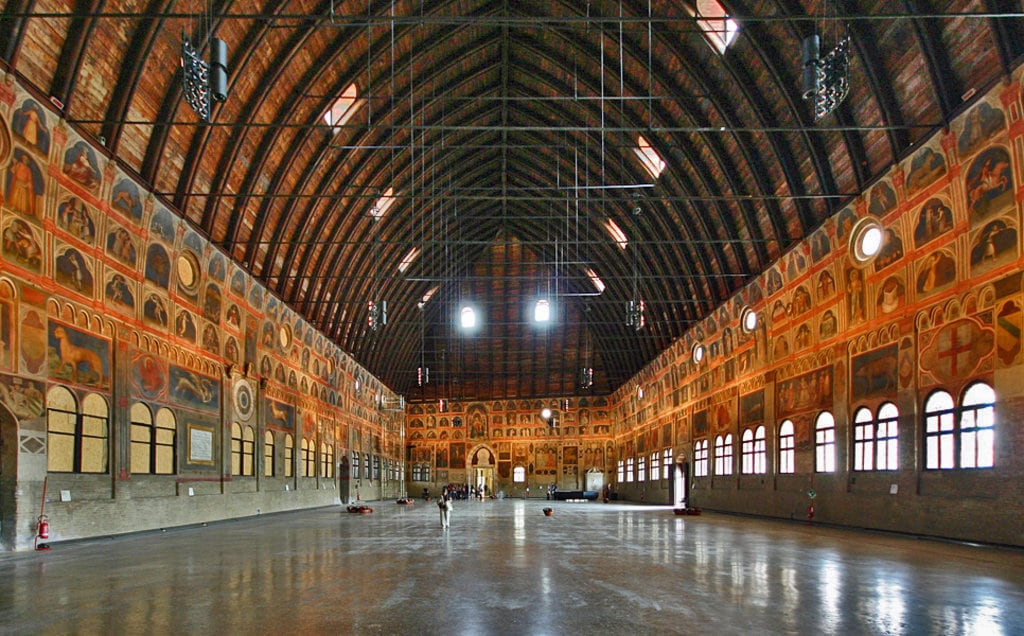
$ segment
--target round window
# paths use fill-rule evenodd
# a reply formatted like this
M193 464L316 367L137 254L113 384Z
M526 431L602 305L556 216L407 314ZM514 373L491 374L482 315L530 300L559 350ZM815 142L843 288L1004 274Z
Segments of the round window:
M758 313L749 307L743 309L741 316L741 325L744 332L749 333L753 332L756 328L758 324Z
M696 343L692 349L692 358L694 362L699 364L704 358L705 354L705 346L701 343Z
M190 252L184 252L179 255L176 268L178 283L181 287L187 291L193 292L197 289L199 280L199 266L196 257Z
M862 263L868 263L878 255L882 247L884 234L880 223L872 217L868 217L857 223L851 235L851 248L855 261Z

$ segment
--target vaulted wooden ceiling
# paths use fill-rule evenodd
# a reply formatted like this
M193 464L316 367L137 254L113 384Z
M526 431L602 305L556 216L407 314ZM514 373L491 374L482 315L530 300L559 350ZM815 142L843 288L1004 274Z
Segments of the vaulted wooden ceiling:
M0 26L0 63L60 108L59 115L175 208L199 230L389 386L413 399L565 396L612 391L900 159L966 107L972 94L1008 76L1024 49L1020 2L722 1L740 31L723 55L713 48L689 9L696 3L676 1L474 1L106 2L6 1ZM817 31L827 51L844 31L851 37L850 94L833 114L816 123L801 93L801 39ZM180 59L183 34L198 44L204 59L210 34L228 43L229 95L203 124L184 101ZM324 112L353 83L364 103L337 132L323 122ZM542 330L530 323L530 303L542 292L554 294L555 320ZM634 154L642 134L668 165L654 181ZM457 303L476 301L483 321L476 334L463 334L455 326ZM387 300L387 324L371 330L367 318L369 301ZM638 330L626 324L626 307L636 297L644 302L645 326ZM395 202L377 222L371 212L391 187ZM623 250L605 230L611 218L630 241ZM580 387L580 368L594 366L594 386ZM416 369L430 367L431 383L419 388ZM402 273L398 266L414 247L421 253ZM607 287L599 294L586 271L591 269Z

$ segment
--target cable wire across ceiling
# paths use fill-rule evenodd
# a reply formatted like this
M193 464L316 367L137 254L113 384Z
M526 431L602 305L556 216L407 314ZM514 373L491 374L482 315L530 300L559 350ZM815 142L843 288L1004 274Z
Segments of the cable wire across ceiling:
M607 393L617 388L931 135L969 105L972 96L1011 74L1024 51L1020 2L990 2L974 13L959 10L963 3L900 3L900 11L877 11L878 3L843 1L826 13L819 2L721 2L740 30L724 52L715 47L691 1L490 2L470 0L351 2L304 0L268 4L267 11L215 0L198 16L175 5L136 13L120 3L48 5L14 0L6 2L0 22L0 63L56 108L60 117L150 190L391 388L411 399L536 397ZM823 25L845 28L850 38L849 95L820 122L802 97L801 43ZM205 58L211 36L225 41L229 52L228 99L210 106L210 123L202 123L185 103L179 58L183 31ZM541 328L530 319L539 290L549 281L556 297L550 322ZM479 306L482 325L472 336L459 331L454 320L459 300ZM352 85L359 105L347 121L326 123L323 117ZM635 153L641 136L666 164L653 179ZM627 303L643 300L643 328L626 323ZM366 313L386 302L386 320L370 321ZM609 221L625 234L625 248L607 231Z

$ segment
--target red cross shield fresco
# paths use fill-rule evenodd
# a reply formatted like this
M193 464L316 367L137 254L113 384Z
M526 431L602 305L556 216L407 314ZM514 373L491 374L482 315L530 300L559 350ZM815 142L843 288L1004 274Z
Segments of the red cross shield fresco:
M923 385L931 384L928 375L940 383L947 384L969 376L977 371L981 362L992 353L994 342L994 335L992 331L984 328L972 319L961 319L948 324L937 331L924 346L921 354Z

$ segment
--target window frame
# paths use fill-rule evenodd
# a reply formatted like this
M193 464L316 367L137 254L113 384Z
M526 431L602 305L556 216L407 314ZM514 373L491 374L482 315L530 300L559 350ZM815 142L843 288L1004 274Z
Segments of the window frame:
M815 420L815 473L835 473L837 464L836 449L836 422L833 414L827 410L819 413Z
M781 422L778 435L779 445L778 458L779 456L778 474L795 474L795 426L792 420L786 419Z
M694 442L694 477L705 477L709 475L709 445L707 437Z

